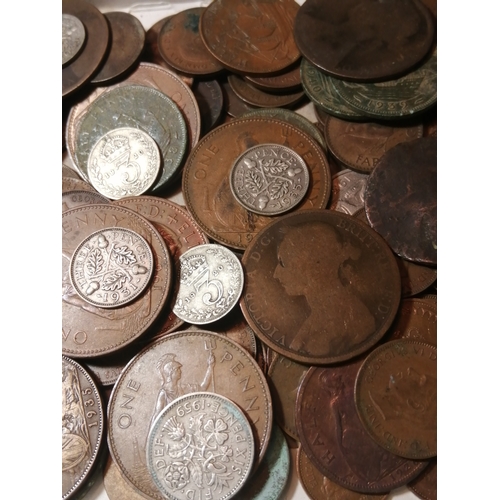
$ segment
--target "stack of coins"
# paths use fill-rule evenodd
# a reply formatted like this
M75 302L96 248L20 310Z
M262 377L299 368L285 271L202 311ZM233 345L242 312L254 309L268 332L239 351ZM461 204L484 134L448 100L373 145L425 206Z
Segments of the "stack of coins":
M418 0L395 2L305 0L217 0L185 10L181 4L145 28L131 13L102 13L84 0L63 1L63 190L62 239L63 266L62 347L63 361L63 498L134 499L307 499L386 497L407 484L403 498L436 498L437 231L436 171L437 161L435 16ZM96 498L93 483L104 484L105 492Z

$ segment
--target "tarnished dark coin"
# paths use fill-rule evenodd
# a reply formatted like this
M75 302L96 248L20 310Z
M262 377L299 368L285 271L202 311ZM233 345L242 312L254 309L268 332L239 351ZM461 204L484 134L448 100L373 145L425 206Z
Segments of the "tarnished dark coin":
M229 184L229 173L235 160L246 150L259 144L272 143L281 144L292 149L304 159L309 169L310 181L308 192L296 210L303 210L313 208L325 208L330 195L331 183L331 175L324 152L316 142L298 128L280 120L253 117L237 119L218 127L205 136L191 153L184 167L182 189L187 208L205 233L217 242L235 249L244 250L258 231L274 220L272 217L261 216L244 209L233 197Z
M85 28L86 36L86 41L77 58L72 61L62 68L62 98L66 97L74 92L88 82L96 72L104 57L108 46L109 36L109 30L108 25L104 16L93 4L84 0L62 0L62 13L74 16L82 22Z
M259 108L248 104L239 97L236 94L227 81L227 80L220 82L224 98L224 103L225 109L227 113L230 117L240 117L248 112Z
M62 194L62 211L64 211L84 205L95 204L102 204L109 203L109 200L100 194L89 191L76 190L72 191L68 191Z
M436 456L437 452L437 348L427 343L412 339L405 338L388 342L379 346L366 357L358 373L356 380L354 398L359 417L367 431L378 444L392 453L411 459L426 459Z
M420 62L430 49L434 38L434 23L431 14L421 2L412 0L390 0L382 2L374 0L340 0L333 3L328 0L308 0L302 4L297 13L294 28L295 40L302 55L321 70L338 78L361 81L377 81L389 79L406 72Z
M200 34L209 51L227 68L237 73L259 75L277 73L288 67L299 59L300 55L293 37L293 26L299 6L294 0L215 0L208 5L200 20Z
M423 472L414 480L408 484L408 488L422 500L437 500L437 458L434 458Z
M207 49L200 36L199 29L199 23L200 17L206 8L203 7L196 7L184 10L166 19L161 28L158 35L158 49L161 55L168 64L175 69L189 75L204 76L213 75L221 72L225 69L220 63Z
M202 136L209 132L219 121L224 107L224 100L221 86L217 80L199 80L193 84L192 90L199 107L201 119Z
M406 125L392 124L388 125L372 122L351 122L331 116L325 121L325 135L329 150L342 163L355 170L370 173L386 152L397 144L423 137L423 124Z
M85 28L83 24L76 16L62 13L62 65L66 64L76 57L83 46L86 38Z
M415 262L433 265L437 265L437 138L421 138L410 142L401 143L387 152L372 172L367 182L365 194L365 212L370 225L384 238L395 253L405 259Z
M297 91L301 90L300 65L299 63L294 63L290 68L286 68L283 72L273 76L255 76L245 75L244 78L256 87L267 92L276 92L276 93Z
M332 192L329 203L329 209L352 215L362 208L364 212L364 196L368 175L347 169L343 169L332 177Z
M62 500L74 498L91 474L98 459L102 445L105 427L103 405L96 385L86 370L72 359L62 356Z
M366 351L382 338L395 317L400 301L400 277L394 255L383 239L374 231L352 217L331 210L304 210L281 216L258 233L245 250L242 261L245 271L245 286L240 304L246 319L259 338L275 351L298 362L315 365L333 363L349 359Z

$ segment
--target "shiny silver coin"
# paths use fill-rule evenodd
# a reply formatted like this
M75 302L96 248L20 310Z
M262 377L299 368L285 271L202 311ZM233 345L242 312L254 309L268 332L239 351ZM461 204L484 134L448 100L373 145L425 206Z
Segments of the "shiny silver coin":
M149 471L156 485L165 497L174 500L187 500L198 498L217 500L226 500L232 498L238 492L250 475L255 455L254 439L250 425L242 410L228 398L213 393L197 392L180 397L168 405L155 420L148 437L146 453Z
M248 149L236 159L230 173L230 187L234 197L245 209L260 215L273 216L289 211L300 203L306 194L309 186L309 173L306 163L293 149L277 144L260 144Z
M349 215L354 215L360 208L364 208L364 196L368 175L347 169L343 169L339 173L332 177L332 194L330 200L329 208Z
M132 196L139 196L149 190L154 183L159 173L161 163L159 149L155 142L150 135L138 129L129 127L124 127L111 130L104 134L95 144L90 153L87 167L90 182L97 191L108 198L114 200Z
M214 244L206 244L191 248L180 257L179 261L180 267L179 286L173 311L177 316L187 322L195 325L212 323L229 313L237 303L242 292L244 281L244 275L242 266L235 254L222 245Z
M72 60L80 51L83 46L86 37L85 28L82 22L75 16L68 14L62 14L62 65L64 65Z
M137 233L127 229L115 227L103 229L92 233L81 242L75 250L70 261L70 278L73 288L83 300L98 307L109 308L122 306L135 300L145 289L149 283L153 274L153 255L150 247L144 238Z

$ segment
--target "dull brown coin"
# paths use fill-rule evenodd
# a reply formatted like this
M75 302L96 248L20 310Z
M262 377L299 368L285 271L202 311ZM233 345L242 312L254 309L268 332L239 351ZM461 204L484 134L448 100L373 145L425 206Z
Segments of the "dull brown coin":
M287 68L282 72L273 76L253 76L245 75L244 78L258 88L268 92L276 92L276 93L297 91L301 90L302 86L300 74L300 63L294 63L291 67Z
M67 192L78 190L79 191L83 191L96 192L96 190L88 183L80 179L72 177L62 177L62 192L63 194Z
M297 473L301 484L309 497L313 500L386 500L389 495L381 495L362 493L352 491L341 486L332 481L320 472L307 456L301 446L298 451L297 466Z
M299 7L294 0L216 0L208 5L200 20L200 34L209 51L227 68L237 73L262 76L266 74L277 73L288 67L300 58L300 53L295 43L293 35L293 28L295 17Z
M220 82L224 98L224 102L226 111L229 116L237 118L249 112L259 108L249 105L238 96L236 94L231 87L226 79Z
M408 125L394 124L389 125L372 122L350 122L330 115L325 122L325 136L330 152L340 161L354 170L370 173L386 152L397 144L423 137L423 124Z
M384 238L395 253L405 259L414 262L433 265L437 265L437 138L428 137L398 144L386 153L372 172L367 182L365 194L365 210L370 226Z
M72 208L78 207L83 205L96 204L104 204L109 203L109 200L100 194L89 191L81 190L75 190L73 191L67 191L62 194L62 210L63 212Z
M103 14L91 3L83 0L62 0L62 13L72 15L79 19L85 27L86 41L78 56L71 62L62 68L62 98L66 97L79 89L90 80L98 69L105 55L108 46L109 38L109 28L106 20Z
M434 21L428 9L418 1L408 0L401 1L395 0L380 2L365 0L339 0L333 4L327 0L308 0L299 9L295 19L294 32L295 40L302 55L321 70L338 78L362 81L386 80L404 73L420 62L430 50L434 37Z
M150 222L129 209L110 204L108 205L87 205L69 210L62 214L62 353L75 358L88 358L111 353L129 344L145 332L159 315L168 298L172 288L172 260L165 242L159 233ZM129 229L143 237L152 249L154 262L154 272L151 284L142 296L128 305L114 309L108 309L89 304L79 297L71 285L69 274L69 263L74 251L83 239L98 230L115 227Z
M437 500L437 458L433 458L427 468L414 480L408 484L408 488L416 495L423 500Z
M199 28L199 23L200 17L206 8L203 7L196 7L184 10L170 17L163 23L158 36L158 49L161 55L167 63L175 69L189 75L203 76L214 75L225 70L220 63L208 50L200 37Z
M244 316L258 337L275 351L298 362L314 365L335 363L349 359L366 351L381 339L394 319L400 302L400 277L395 258L384 240L374 231L351 216L328 210L303 210L282 216L259 232L245 250L242 261L245 271L245 286L240 303Z
M109 456L103 472L103 482L106 493L109 500L143 500L146 498L123 477L119 469L111 457Z
M351 490L366 493L384 493L404 485L417 476L428 464L421 460L409 460L391 453L376 443L365 429L357 414L354 398L355 378L364 359L359 359L351 362L333 367L312 367L307 373L301 385L297 396L296 415L297 429L304 452L321 473L336 483Z
M222 336L206 331L188 331L167 334L143 350L128 364L115 384L108 407L108 444L112 457L122 473L141 493L158 500L163 498L148 472L146 458L146 442L152 423L165 406L179 396L197 391L208 391L227 397L240 407L250 422L256 445L254 471L264 457L269 442L272 426L272 407L270 394L264 375L253 358L237 344Z
M303 91L292 93L286 93L274 94L259 89L239 76L233 74L228 76L228 82L235 94L247 103L253 106L268 108L289 107L301 100L304 95Z
M402 457L414 459L426 459L436 456L437 452L437 348L427 343L412 339L404 338L382 344L368 355L361 366L356 380L354 398L359 417L367 431L378 444L387 450Z
M110 30L110 45L101 67L97 74L91 80L92 84L103 84L121 76L133 67L138 60L144 46L145 40L145 31L140 21L134 15L124 12L109 12L104 14L108 22Z
M271 217L257 215L245 209L233 198L229 183L229 173L235 160L246 150L259 144L272 143L284 145L292 149L304 159L309 170L310 177L309 188L303 200L296 210L302 210L314 208L325 208L330 194L331 184L331 175L325 155L317 143L297 127L279 120L259 117L237 119L218 127L204 137L192 152L184 166L182 189L187 208L205 233L211 238L234 249L244 250L257 232L275 219Z
M201 136L203 136L211 130L220 120L224 106L224 99L221 86L217 80L199 80L193 84L192 89L199 107L201 119Z

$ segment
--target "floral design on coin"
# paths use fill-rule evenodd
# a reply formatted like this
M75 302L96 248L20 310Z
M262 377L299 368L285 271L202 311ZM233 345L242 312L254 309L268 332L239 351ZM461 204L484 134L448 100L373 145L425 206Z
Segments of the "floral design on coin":
M230 174L230 185L232 193L240 204L245 208L257 214L270 216L280 214L289 210L298 205L305 196L309 185L309 173L306 163L293 149L277 144L261 144L248 149L236 160Z
M84 43L86 34L85 33L85 29L83 23L75 16L68 14L62 14L62 63L63 65L69 62L78 54Z
M88 163L88 171L91 184L103 195L114 200L131 196L137 196L146 192L154 183L160 170L160 156L158 146L150 135L138 129L126 127L112 130L103 135L96 143L90 153Z
M239 299L243 288L244 277L242 265L235 254L221 245L213 244L208 244L195 247L184 253L180 258L180 284L173 311L180 318L192 324L205 324L213 322L225 316L235 305Z
M148 467L155 483L166 498L180 500L194 498L195 492L199 492L197 496L216 500L231 499L245 482L250 473L254 457L254 441L249 422L240 408L227 398L213 393L197 392L176 399L158 417L149 435L147 449Z
M91 304L106 308L121 306L131 302L140 295L150 282L153 272L153 257L151 249L144 238L133 231L121 228L114 228L96 231L83 240L74 252L70 264L70 279L75 290L82 299Z

